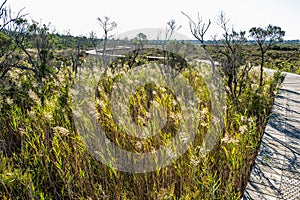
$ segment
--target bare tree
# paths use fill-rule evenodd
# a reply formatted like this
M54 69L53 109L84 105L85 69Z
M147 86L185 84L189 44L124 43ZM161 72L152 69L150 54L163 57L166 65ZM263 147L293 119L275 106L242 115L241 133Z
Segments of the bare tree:
M215 42L214 47L217 53L216 59L220 62L220 68L221 73L225 76L227 83L227 88L226 92L232 99L238 108L238 97L241 93L245 85L245 81L248 77L248 73L252 67L251 65L247 65L246 62L243 51L243 45L247 42L244 31L236 32L233 28L228 26L229 21L225 16L224 12L220 12L220 14L217 19L217 23L223 31L222 40L218 41L214 39ZM212 65L213 73L215 70L215 64L213 59L208 52L205 42L204 38L211 24L209 19L207 24L203 20L198 13L198 18L194 21L190 16L183 12L181 13L188 18L189 22L190 30L193 36L199 41Z
M183 12L181 12L182 14L188 18L190 31L193 36L199 41L205 52L206 56L209 60L211 62L213 73L215 70L215 64L213 60L207 50L204 38L211 24L211 20L209 19L207 24L204 22L202 17L200 17L199 13L198 13L196 21L195 21L187 14Z
M192 34L201 44L205 49L206 47L206 46L205 42L204 37L209 28L211 24L211 20L209 19L207 24L203 22L203 18L201 16L200 18L199 12L197 16L197 21L195 21L187 14L183 12L181 12L182 14L188 18L190 30Z
M89 34L89 39L95 51L97 51L97 37L95 32L93 31L92 30Z
M172 19L168 21L166 26L165 28L165 32L164 39L162 41L162 47L164 51L165 49L165 47L167 43L171 38L174 32L178 31L178 30L182 27L177 25L175 20L173 19Z
M0 31L3 31L8 25L17 20L25 16L26 16L26 14L22 14L22 11L25 9L21 9L15 16L12 16L12 14L11 10L6 7L7 0L4 0L0 5Z
M268 27L264 29L260 27L254 27L249 30L250 34L251 37L255 40L258 45L260 49L261 55L260 77L260 86L264 85L263 84L263 70L265 53L271 48L271 46L277 42L281 42L282 41L285 34L285 31L281 30L281 27L270 25Z
M161 38L162 31L160 29L158 32L157 37L158 45L159 43L162 47L162 48L164 55L163 59L164 65L165 66L161 67L160 68L162 74L167 73L171 73L172 75L172 77L174 77L178 74L173 70L171 72L167 70L171 70L166 66L167 61L170 57L171 56L167 54L171 52L166 51L166 45L170 40L174 32L179 30L181 27L181 25L177 25L175 20L173 19L172 19L168 21L166 27L165 26L164 36L165 37Z
M109 32L113 31L116 27L117 29L117 23L114 21L110 21L110 18L106 16L104 16L102 20L100 17L97 18L104 33L103 38L103 48L102 52L103 60L103 64L106 68L107 64L106 55L107 43L108 39L112 36L109 36Z
M247 41L246 36L245 37L246 32L244 31L236 32L231 26L229 29L228 24L229 20L226 17L224 12L220 12L220 14L218 17L217 22L223 31L222 47L217 44L216 46L218 50L219 56L221 61L221 65L222 71L225 75L227 80L228 91L227 92L231 97L235 104L238 108L238 97L244 89L245 83L252 66L246 64L245 56L243 52L243 48Z
M19 27L13 27L12 24L17 23L19 23L26 14L21 14L23 10L22 8L15 16L12 16L12 14L11 10L6 7L7 0L4 0L0 5L0 80L4 79L3 78L10 69L15 66L19 59L14 56L13 54L17 47L14 42L12 35L12 33L16 32L18 28Z

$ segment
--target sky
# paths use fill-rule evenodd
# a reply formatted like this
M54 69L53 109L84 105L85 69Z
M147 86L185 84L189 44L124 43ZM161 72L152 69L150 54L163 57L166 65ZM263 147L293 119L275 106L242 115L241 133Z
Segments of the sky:
M113 34L119 34L136 29L149 28L164 28L169 20L174 19L178 25L183 26L177 31L193 40L193 36L190 34L188 20L181 12L182 11L186 13L195 19L198 12L205 22L211 19L212 24L204 39L211 39L213 35L221 36L222 33L216 22L217 17L222 10L230 20L228 24L234 27L235 31L242 30L248 31L252 27L265 27L270 24L280 26L286 33L284 39L288 40L293 39L300 39L300 0L209 0L205 1L201 0L153 0L149 1L137 0L86 0L82 1L68 0L8 0L8 4L14 12L24 8L23 13L28 13L28 18L47 24L50 23L60 33L67 33L69 30L72 35L79 35L88 36L91 31L94 31L99 38L103 36L97 17L109 16L113 22L114 20L118 25Z

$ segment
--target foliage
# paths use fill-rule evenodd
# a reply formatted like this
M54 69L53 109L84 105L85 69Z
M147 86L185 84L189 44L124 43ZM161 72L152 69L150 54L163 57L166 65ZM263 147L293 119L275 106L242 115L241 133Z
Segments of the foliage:
M13 23L17 23L23 19L21 18L25 16L21 14L22 9L19 11L16 16L12 16L11 14L11 10L10 9L6 7L7 0L4 0L0 5L0 82L6 74L15 64L18 59L18 58L14 57L13 54L14 53L16 49L16 45L15 45L13 40L11 37L11 32L17 30L12 29L11 24Z
M247 182L278 87L284 78L279 72L270 77L265 78L265 83L261 88L256 71L248 70L246 78L238 79L243 76L243 65L246 59L244 53L244 32L237 33L226 28L226 20L223 21L224 39L224 49L217 49L216 54L221 56L223 71L227 80L233 73L232 86L226 98L226 115L220 121L225 122L217 145L209 154L203 154L201 147L203 139L210 127L209 122L212 116L211 99L207 85L204 81L205 71L197 71L190 55L185 55L186 59L165 50L165 48L176 48L179 55L182 51L189 52L195 51L205 58L207 52L199 51L199 47L183 43L183 49L174 43L165 43L163 50L151 49L138 49L113 61L106 72L109 76L94 80L104 67L92 59L98 59L94 57L89 60L82 60L86 64L78 69L78 75L74 73L74 57L70 56L80 44L85 45L88 38L75 38L69 35L65 36L50 33L49 27L35 22L29 24L23 17L12 21L14 29L0 32L1 53L0 110L0 195L1 199L240 199ZM168 64L177 69L187 78L195 91L200 103L198 107L200 111L198 131L193 144L181 157L170 165L152 172L135 174L118 171L99 162L88 150L82 137L76 128L74 120L77 114L72 103L72 95L77 95L72 88L75 77L93 84L98 83L95 102L100 125L106 130L108 136L116 145L134 152L147 152L167 143L176 132L181 119L180 106L169 89L153 84L148 84L140 88L134 95L130 96L130 114L135 122L141 125L147 123L150 106L158 104L167 109L167 123L156 137L151 137L147 140L138 140L134 138L128 142L122 129L117 127L112 119L109 99L114 82L132 67L157 61L155 57L163 54L169 58L158 61L159 66ZM117 26L106 18L104 20L98 19L105 31L110 31ZM169 31L166 37L168 41L176 28L175 21L168 22ZM238 95L230 96L235 87ZM85 72L93 69L93 74L88 76ZM290 64L282 61L281 65L285 67ZM137 39L144 40L144 36L140 35ZM225 67L233 67L233 72ZM205 70L206 64L200 64ZM104 38L108 39L108 33Z
M145 34L141 33L140 33L133 39L132 40L132 41L135 45L135 49L142 49L147 43L147 36Z
M36 93L39 89L36 79L31 71L13 70L8 78L12 80L14 84L10 86L4 84L1 90L1 110L0 119L1 135L0 194L3 198L10 199L26 198L57 199L75 199L79 198L106 199L217 199L239 199L246 184L248 176L260 142L262 131L272 104L272 100L277 87L278 80L268 79L263 89L259 88L257 83L258 77L251 73L251 78L245 87L245 92L238 98L241 106L239 113L232 105L232 101L228 99L224 131L218 145L211 154L204 156L198 147L201 143L207 128L207 121L210 115L209 102L209 96L201 79L196 79L197 73L189 73L183 70L198 92L203 97L201 108L203 115L199 132L193 146L178 160L169 166L153 172L138 174L133 174L117 171L104 165L95 159L87 150L80 136L74 128L70 99L72 94L71 86L73 77L71 67L64 65L60 71L50 79L45 80L44 106L41 102L41 97ZM141 123L147 113L147 102L166 98L171 101L160 101L170 108L170 116L177 116L176 106L172 110L172 96L169 92L155 86L150 85L142 88L132 98L132 110L136 120ZM108 104L104 97L108 95L112 84L111 80L101 79L98 92L104 103L99 105L100 120L109 132L113 140L120 137L118 141L121 146L136 151L146 151L151 149L150 143L144 142L140 145L136 145L135 139L130 143L126 143L109 118L109 109L104 109ZM163 130L172 135L180 118L176 118ZM153 138L154 143L159 141L164 143L168 141L167 134L160 140ZM157 93L153 96L149 96L154 89ZM115 73L116 78L123 73ZM8 91L18 91L18 93L8 93Z
M245 36L246 33L244 31L236 32L232 27L231 31L228 25L228 21L225 15L222 11L218 18L218 23L223 31L223 38L221 41L223 45L223 48L219 48L219 45L216 45L220 62L221 71L223 72L226 78L228 90L227 91L228 94L232 99L237 109L239 106L237 99L238 99L244 89L245 83L249 77L249 72L252 66L247 64L245 58L243 51L243 47L246 43L247 40Z
M260 27L254 27L249 30L250 36L255 40L259 47L261 52L261 58L260 77L260 86L262 86L263 82L263 75L264 57L265 53L270 49L272 45L277 42L280 42L284 39L282 39L285 34L285 31L281 30L281 27L270 25L268 27L264 29Z
M101 27L104 33L103 36L103 47L102 51L103 61L103 65L106 66L108 64L106 59L106 55L107 43L108 39L112 36L108 34L110 32L117 28L117 23L115 21L111 21L109 17L105 16L101 19L99 16L97 19L98 20Z

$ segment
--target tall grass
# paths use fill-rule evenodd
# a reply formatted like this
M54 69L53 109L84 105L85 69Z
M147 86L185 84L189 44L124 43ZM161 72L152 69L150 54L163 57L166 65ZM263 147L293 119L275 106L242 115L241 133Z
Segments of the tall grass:
M9 78L13 84L1 86L0 113L0 195L2 199L239 199L246 185L247 180L260 143L261 137L270 112L275 94L281 79L279 75L268 77L264 87L258 87L258 78L254 72L246 84L245 90L239 100L239 110L235 108L229 99L226 103L226 114L224 118L224 126L217 144L209 154L203 154L200 147L209 127L208 123L211 119L210 96L203 80L194 78L198 75L192 71L183 72L196 90L201 101L199 108L202 112L198 133L191 147L177 160L170 165L148 173L130 173L118 171L103 164L89 152L82 138L75 128L72 110L72 83L74 76L71 72L69 67L64 66L64 70L44 80L46 91L43 95L44 106L40 101L39 89L32 73L15 70L11 72ZM106 77L99 81L97 92L97 107L99 115L99 122L106 132L107 136L116 144L125 149L135 152L146 152L165 144L176 133L180 119L180 107L176 105L176 100L166 88L153 85L144 86L130 99L131 114L138 124L148 123L147 114L150 105L156 102L165 108L168 117L167 124L158 135L144 141L125 138L125 134L114 123L111 117L111 110L109 100L113 82L113 77Z

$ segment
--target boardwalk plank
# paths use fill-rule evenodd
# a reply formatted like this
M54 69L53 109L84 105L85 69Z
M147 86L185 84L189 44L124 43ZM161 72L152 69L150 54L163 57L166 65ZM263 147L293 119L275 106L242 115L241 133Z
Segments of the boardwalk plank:
M266 127L265 131L255 164L252 170L250 178L242 198L244 200L249 199L253 199L257 200L264 199L270 200L275 199L300 200L300 76L286 72L286 78L275 100L272 114Z

